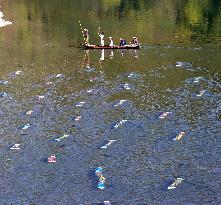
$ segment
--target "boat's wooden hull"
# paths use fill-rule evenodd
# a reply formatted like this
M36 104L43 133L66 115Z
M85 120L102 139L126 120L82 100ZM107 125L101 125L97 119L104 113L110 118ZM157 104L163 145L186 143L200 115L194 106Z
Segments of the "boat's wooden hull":
M138 45L131 45L119 46L113 45L115 46L104 45L106 46L96 45L88 45L82 44L82 46L86 49L138 49L141 47Z

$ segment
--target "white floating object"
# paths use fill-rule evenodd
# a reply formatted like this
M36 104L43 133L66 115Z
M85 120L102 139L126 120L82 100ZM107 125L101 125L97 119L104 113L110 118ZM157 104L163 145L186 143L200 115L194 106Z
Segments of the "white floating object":
M135 74L131 73L132 74L128 75L128 78L130 78Z
M101 149L105 149L117 140L108 140L108 143L101 147Z
M7 95L7 93L0 93L0 97L6 97Z
M104 203L103 201L104 205L111 205L110 201L104 201Z
M75 121L79 121L81 118L81 116L77 116L75 119Z
M87 91L87 93L91 93L95 90L91 89Z
M57 78L62 77L62 74L57 74L55 77Z
M21 74L21 71L17 71L13 74L17 75Z
M34 112L31 110L30 110L26 112L26 115L30 115Z
M125 100L121 100L113 106L117 107L121 105L125 102L127 101Z
M16 144L14 145L9 149L12 150L19 150L20 148L20 144Z
M56 163L56 156L54 155L52 155L48 157L48 163Z
M202 80L202 77L198 77L193 80L195 81L193 82L198 83L201 78Z
M41 95L43 96L38 96L38 99L41 100L45 98L45 96Z
M178 184L179 186L180 182L181 184L184 179L182 178L178 178L176 179L175 179L174 183L173 183L169 186L168 187L169 190L174 189L177 187Z
M48 82L45 84L49 85L53 83L52 82Z
M113 127L116 128L117 128L124 124L124 123L128 121L129 120L122 120Z
M90 82L96 81L98 78L99 77L93 77L95 78L90 78Z
M30 124L27 124L23 126L22 129L22 130L26 130L26 129L30 128Z
M182 62L177 62L176 65L176 67L181 67L182 66Z
M77 105L76 103L76 107L81 107L87 102L81 101L83 102L79 102Z
M206 91L204 90L199 92L201 93L196 95L197 97L201 97Z
M183 131L179 133L176 137L177 138L172 139L175 141L178 141L187 134Z
M159 117L159 119L163 119L168 116L168 115L172 113L173 112L166 112L162 113Z
M69 135L65 134L64 135L60 137L55 139L55 141L59 141L58 142L65 138L69 137Z
M130 90L131 88L130 89L129 84L124 84L124 88L127 90Z
M9 83L9 81L5 80L1 81L0 79L0 84L1 84L5 85Z

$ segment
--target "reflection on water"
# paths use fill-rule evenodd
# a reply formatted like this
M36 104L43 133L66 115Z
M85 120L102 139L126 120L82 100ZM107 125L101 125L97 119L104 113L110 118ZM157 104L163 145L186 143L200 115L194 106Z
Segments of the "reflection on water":
M0 116L1 148L0 152L1 204L102 204L105 200L117 205L166 204L221 204L220 187L220 145L221 93L219 24L220 18L220 1L160 1L129 0L109 1L70 0L58 1L10 1L4 2L4 14L14 23L10 26L3 28L0 37L1 42L0 79ZM82 39L78 23L79 18L91 31L91 40L95 42L99 40L96 34L99 26L116 39L122 36L128 39L137 33L143 44L140 50L83 50L80 46ZM102 191L97 188L100 179L94 174L97 167L102 167L105 178L105 187ZM214 44L207 43L212 39Z
M100 56L99 61L101 68L102 66L102 61L105 61L105 53L107 54L108 52L108 56L110 60L114 59L114 50L106 49L108 50L102 49L98 50L97 52L100 51ZM135 58L138 58L138 50L134 49L127 50L125 49L115 50L116 53L120 53L121 57L123 57L127 52L132 56ZM90 70L90 52L94 52L96 51L90 50L85 50L84 60L83 61L82 68L84 67Z

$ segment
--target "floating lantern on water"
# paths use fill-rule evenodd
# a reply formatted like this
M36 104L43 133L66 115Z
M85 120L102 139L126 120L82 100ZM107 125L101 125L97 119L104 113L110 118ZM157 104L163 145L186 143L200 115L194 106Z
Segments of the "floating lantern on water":
M163 119L169 115L173 113L171 112L166 112L162 113L159 117L159 119Z
M127 101L125 100L120 100L119 102L114 105L114 107L117 107L121 105L125 102Z
M69 137L69 135L65 134L64 135L60 137L55 139L55 141L59 141L58 142L65 138Z
M20 150L20 144L16 144L14 145L9 149L12 150Z
M101 149L105 149L109 147L110 145L116 141L117 140L108 140L108 143L101 147Z
M117 128L121 126L126 122L129 120L122 120L113 127L116 128Z
M26 129L30 128L30 124L27 124L23 126L22 129L22 130L26 130Z
M52 156L48 157L48 163L56 163L56 156L54 155L50 155Z
M179 141L182 137L186 135L187 134L183 131L182 131L176 136L177 137L172 140L177 141Z
M102 173L103 172L103 168L101 167L97 167L99 168L96 168L95 172L96 176L100 177L99 178L99 181L97 187L100 189L104 189L105 187L105 182L106 180Z
M75 121L79 121L81 118L81 116L77 116L75 119Z
M169 186L168 187L169 191L171 189L175 189L177 186L178 184L179 186L180 182L181 184L184 179L182 178L179 178L175 179L175 181Z
M34 112L31 110L30 110L26 112L26 115L30 115Z
M13 74L17 75L21 74L21 71L17 71Z

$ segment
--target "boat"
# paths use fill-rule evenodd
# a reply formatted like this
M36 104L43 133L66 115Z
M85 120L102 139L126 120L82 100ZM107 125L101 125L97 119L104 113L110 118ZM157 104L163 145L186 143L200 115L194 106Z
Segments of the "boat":
M131 45L117 46L118 45L111 46L107 45L103 46L99 45L94 45L82 44L82 46L86 49L139 49L140 47L140 45Z

